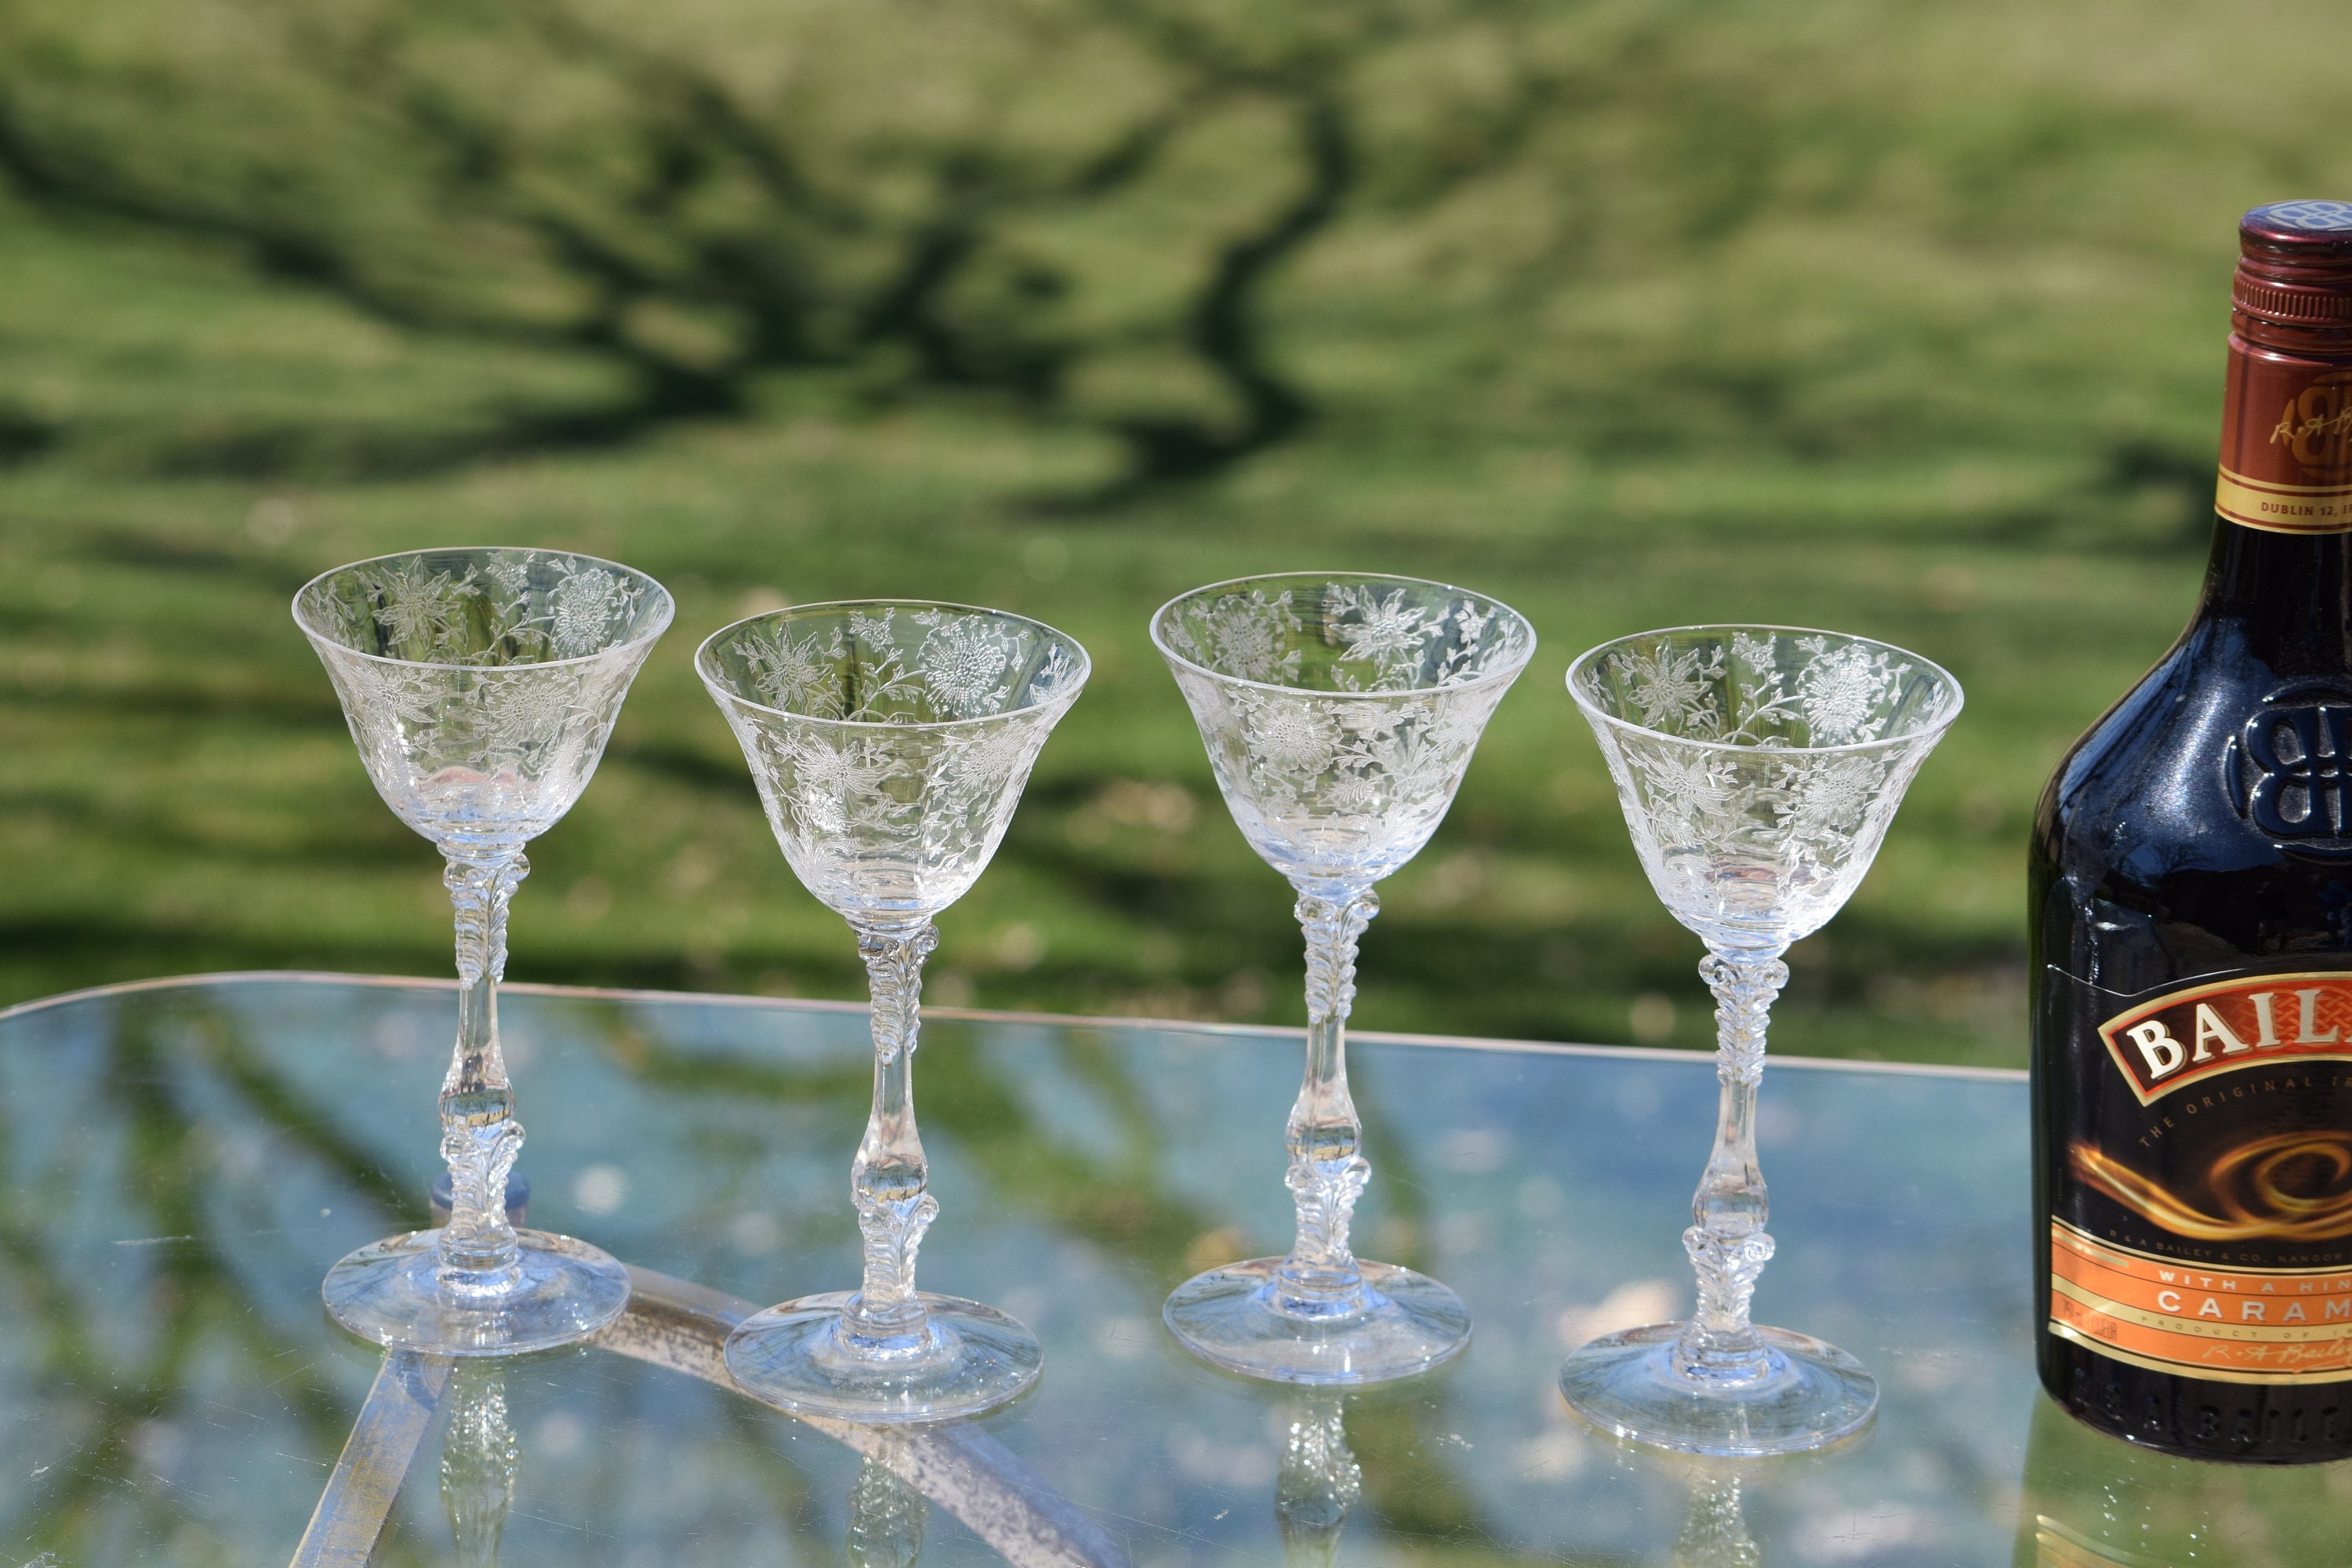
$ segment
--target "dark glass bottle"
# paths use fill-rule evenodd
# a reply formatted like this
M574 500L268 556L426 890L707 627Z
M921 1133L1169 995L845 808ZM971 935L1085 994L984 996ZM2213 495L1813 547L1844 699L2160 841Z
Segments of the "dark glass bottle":
M2255 209L2242 221L2214 542L2200 606L2176 645L2070 750L2042 797L2032 849L2030 909L2039 1372L2051 1394L2081 1420L2136 1442L2193 1456L2274 1463L2352 1458L2352 204L2295 201Z

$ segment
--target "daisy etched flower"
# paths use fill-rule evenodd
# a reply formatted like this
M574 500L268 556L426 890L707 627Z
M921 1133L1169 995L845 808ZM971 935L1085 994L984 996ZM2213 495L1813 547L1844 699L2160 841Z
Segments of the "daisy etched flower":
M592 568L583 570L577 563L566 563L569 569L550 595L550 634L559 658L572 658L599 645L614 616L626 613L626 590L622 582L611 574Z
M1720 654L1696 649L1680 652L1661 648L1650 651L1630 650L1622 656L1621 675L1639 708L1643 723L1650 727L1708 734L1719 726L1711 682L1720 675Z
M1854 642L1832 647L1822 637L1798 638L1798 646L1810 656L1797 678L1801 704L1816 744L1844 744L1875 738L1884 729L1887 699L1911 666L1895 663L1891 653Z
M837 642L830 650L821 646L817 633L796 639L782 627L768 632L747 634L740 646L756 689L766 703L787 710L828 716L821 707L813 707L832 678L835 664L843 655Z
M1001 703L1006 694L1002 677L1011 661L1011 652L1003 636L981 617L963 616L933 616L929 618L932 627L917 654L917 667L940 706L954 717L970 717Z
M1776 807L1792 841L1810 845L1849 838L1864 825L1885 780L1887 765L1885 760L1865 754L1833 760L1811 767L1791 763L1785 789L1786 800Z
M1345 659L1374 662L1385 675L1393 668L1415 664L1437 628L1423 624L1430 613L1428 607L1407 605L1404 589L1396 589L1382 596L1374 589L1335 585L1327 595L1328 616L1332 634L1346 649Z
M1255 757L1270 769L1296 774L1318 774L1332 763L1340 730L1335 717L1327 708L1302 701L1250 694L1240 700L1250 746Z
M791 768L780 792L790 804L795 824L812 845L840 836L860 822L885 823L902 814L900 803L885 791L884 785L905 773L906 763L889 746L861 736L832 736L812 731L793 735L783 752Z
M1223 597L1202 610L1197 638L1185 627L1186 643L1218 668L1231 670L1244 679L1284 685L1300 668L1301 653L1288 643L1304 626L1292 608L1290 593L1284 592L1270 598L1255 591Z
M445 571L436 571L420 556L403 557L377 570L358 569L359 579L374 600L374 618L393 645L428 656L445 649L461 635L465 601L473 586L470 568L458 579Z
M1729 763L1706 753L1644 752L1635 757L1646 808L1654 817L1675 824L1686 832L1703 831L1705 824L1722 814L1732 801L1738 784Z

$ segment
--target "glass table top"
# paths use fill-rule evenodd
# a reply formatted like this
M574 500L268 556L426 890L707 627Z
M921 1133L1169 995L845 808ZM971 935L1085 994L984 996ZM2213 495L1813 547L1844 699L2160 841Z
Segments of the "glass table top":
M730 1323L760 1304L856 1284L859 1248L846 1184L871 1077L862 1007L509 986L500 1016L525 1127L530 1223L596 1242L636 1270L632 1310L597 1343L500 1363L388 1357L332 1327L318 1298L327 1265L358 1244L425 1222L455 994L434 982L247 974L118 987L0 1014L0 1563L818 1564L1118 1568L1254 1563L1649 1565L2308 1565L2352 1564L2352 1464L2266 1470L2163 1459L2078 1428L2038 1394L2030 1365L2026 1084L2020 1075L1777 1062L1766 1079L1759 1133L1780 1252L1758 1290L1758 1320L1819 1333L1859 1355L1883 1384L1876 1425L1838 1453L1742 1464L1668 1458L1622 1447L1579 1425L1553 1385L1564 1352L1593 1333L1682 1313L1691 1287L1678 1237L1713 1122L1712 1061L1688 1054L1355 1036L1349 1067L1375 1171L1355 1231L1363 1254L1427 1270L1458 1289L1476 1324L1468 1353L1424 1378L1342 1397L1249 1384L1189 1361L1159 1323L1162 1296L1196 1268L1287 1245L1281 1129L1301 1068L1297 1031L927 1014L916 1091L941 1215L922 1249L922 1284L1004 1307L1039 1332L1046 1372L1030 1396L975 1423L894 1433L785 1417L730 1389L717 1349Z

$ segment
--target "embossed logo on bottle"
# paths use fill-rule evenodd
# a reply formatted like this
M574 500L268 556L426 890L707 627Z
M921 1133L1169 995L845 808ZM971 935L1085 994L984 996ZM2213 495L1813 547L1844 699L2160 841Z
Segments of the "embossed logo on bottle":
M2317 854L2352 855L2352 692L2338 686L2305 683L2273 692L2229 742L2224 752L2224 779L2238 816L2284 847Z
M2269 437L2270 443L2284 449L2304 474L2314 479L2338 480L2352 475L2352 371L2340 370L2321 375L2285 399L2282 412Z

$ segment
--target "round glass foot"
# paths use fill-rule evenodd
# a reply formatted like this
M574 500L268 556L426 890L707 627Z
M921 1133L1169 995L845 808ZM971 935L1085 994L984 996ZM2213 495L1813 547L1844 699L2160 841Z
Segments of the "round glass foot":
M437 1275L440 1229L412 1232L360 1248L333 1265L323 1281L322 1296L329 1312L348 1331L386 1347L448 1356L507 1355L552 1348L588 1338L616 1320L627 1304L631 1285L625 1267L599 1248L571 1237L528 1229L519 1231L518 1277L512 1288L495 1294L460 1295L445 1289Z
M1593 1425L1619 1438L1684 1452L1739 1457L1777 1455L1825 1447L1856 1432L1871 1420L1878 1399L1876 1380L1853 1356L1819 1340L1792 1331L1759 1327L1757 1331L1769 1349L1769 1367L1763 1375L1742 1384L1708 1384L1676 1372L1672 1356L1683 1325L1662 1323L1596 1338L1575 1352L1564 1365L1559 1384L1570 1405Z
M1471 1326L1467 1309L1448 1287L1412 1270L1381 1263L1360 1262L1365 1288L1362 1306L1330 1317L1307 1317L1279 1310L1274 1303L1274 1280L1283 1258L1259 1258L1208 1270L1180 1286L1168 1299L1162 1313L1170 1331L1191 1352L1228 1372L1276 1382L1323 1385L1371 1384L1420 1373L1458 1353L1468 1342Z
M888 1425L941 1421L977 1415L1017 1397L1036 1381L1042 1365L1042 1349L1035 1336L1016 1319L976 1301L918 1292L930 1320L927 1345L903 1354L876 1355L855 1352L839 1334L840 1312L855 1292L842 1291L805 1297L759 1311L736 1327L725 1344L725 1362L737 1384L753 1396L791 1413L836 1417L866 1424Z

